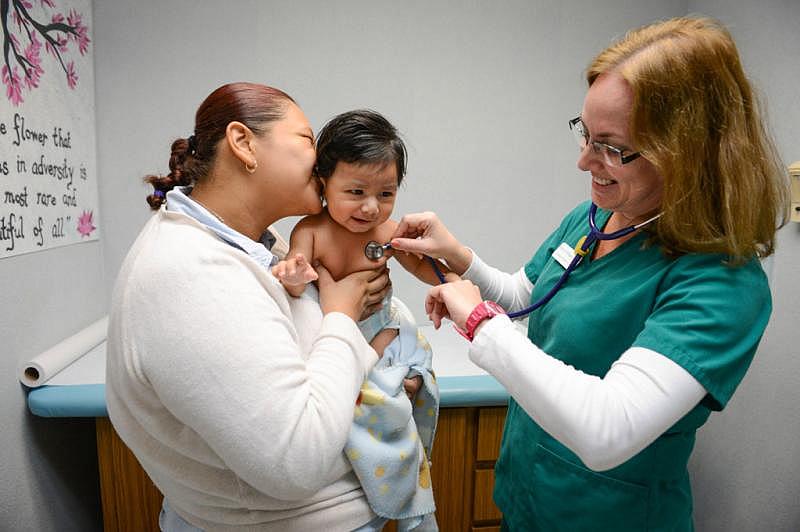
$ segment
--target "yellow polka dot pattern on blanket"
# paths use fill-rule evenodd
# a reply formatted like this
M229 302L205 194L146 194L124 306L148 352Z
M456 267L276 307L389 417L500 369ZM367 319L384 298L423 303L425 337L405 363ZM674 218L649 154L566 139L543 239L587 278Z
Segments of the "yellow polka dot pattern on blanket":
M429 343L425 337L421 332L419 329L417 332L417 346L427 351L429 351L431 348Z
M423 458L420 462L419 479L419 484L421 488L426 489L430 489L431 485L431 478L429 464L427 458L427 456L423 456Z
M367 405L377 405L384 404L386 400L386 396L382 391L375 389L369 386L369 384L365 382L362 386L361 391L361 403Z
M361 455L359 451L355 449L352 448L347 450L347 454L348 456L351 461L355 461L359 459Z
M380 431L376 431L372 428L371 427L367 428L368 432L375 440L380 441L383 439L383 433Z

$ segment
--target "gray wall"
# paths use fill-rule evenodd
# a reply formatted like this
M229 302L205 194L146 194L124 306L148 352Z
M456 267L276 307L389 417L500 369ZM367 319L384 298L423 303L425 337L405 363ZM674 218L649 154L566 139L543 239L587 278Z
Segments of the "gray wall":
M0 312L0 334L11 339L11 351L0 363L10 371L16 361L40 350L102 314L116 272L128 247L148 216L140 177L149 172L165 172L170 141L190 133L194 110L208 91L229 80L261 81L285 89L301 104L315 129L339 111L368 106L387 115L404 133L410 149L409 172L395 214L435 209L461 239L475 247L488 262L508 270L519 268L567 210L589 195L588 179L575 168L576 152L565 123L580 110L584 89L581 72L593 54L629 27L698 10L731 23L746 62L767 97L779 143L786 161L800 159L797 100L777 73L789 70L800 80L790 55L800 49L797 32L800 13L796 0L761 2L757 11L745 1L644 0L473 2L220 2L103 0L94 4L98 150L103 242L0 261L7 304ZM798 227L788 227L781 232L781 248L772 265L776 311L756 363L726 412L715 416L699 436L698 451L692 463L699 530L789 530L798 526L800 518L790 500L800 487L800 463L797 444L798 418L791 406L800 402L796 386L800 364L791 355L798 314L789 303L797 300ZM75 447L91 437L90 426L68 431L75 423L36 420L26 413L23 393L16 383L0 385L0 402L13 406L1 412L2 432L0 463L0 529L23 530L85 530L98 527L91 498L96 481L71 469L60 439ZM395 290L421 319L425 289L398 268L392 268ZM66 286L48 278L53 263L76 271ZM35 289L17 287L10 279L24 275L42 277ZM71 309L70 303L103 279L83 308ZM73 522L62 521L67 506ZM280 225L288 234L291 220Z

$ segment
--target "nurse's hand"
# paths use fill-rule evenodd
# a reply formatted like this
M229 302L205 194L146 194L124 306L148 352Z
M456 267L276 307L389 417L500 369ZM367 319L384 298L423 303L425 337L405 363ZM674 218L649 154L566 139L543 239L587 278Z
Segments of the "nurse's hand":
M430 289L425 300L426 312L437 330L441 326L442 318L448 318L457 326L463 330L469 315L476 306L482 302L480 291L471 281L461 280L438 285Z
M341 312L349 316L355 321L359 321L368 317L381 308L383 300L389 292L391 286L388 274L389 270L384 266L374 269L355 272L346 276L338 281L334 280L326 268L320 264L313 265L319 277L318 281L320 298L320 305L324 314L331 312Z
M407 214L401 219L391 240L392 249L413 253L419 256L423 254L436 258L442 258L446 260L451 270L460 275L468 268L472 260L472 252L456 239L434 213L430 212Z

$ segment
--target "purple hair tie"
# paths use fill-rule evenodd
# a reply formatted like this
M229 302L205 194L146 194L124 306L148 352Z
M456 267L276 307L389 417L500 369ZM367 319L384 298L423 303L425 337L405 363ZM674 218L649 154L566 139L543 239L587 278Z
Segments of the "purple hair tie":
M187 139L187 153L193 156L196 154L197 150L196 138L194 134L191 134Z
M162 199L165 198L165 192L161 190L156 190L158 189L154 190L153 195L157 197Z

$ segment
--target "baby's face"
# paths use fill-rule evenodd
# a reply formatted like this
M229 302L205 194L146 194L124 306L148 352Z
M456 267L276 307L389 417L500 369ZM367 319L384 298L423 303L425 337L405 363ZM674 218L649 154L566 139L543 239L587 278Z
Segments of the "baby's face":
M363 165L339 161L332 175L325 180L325 195L328 212L332 219L350 231L356 233L366 232L386 222L393 211L398 185L396 165L392 163L385 164Z

